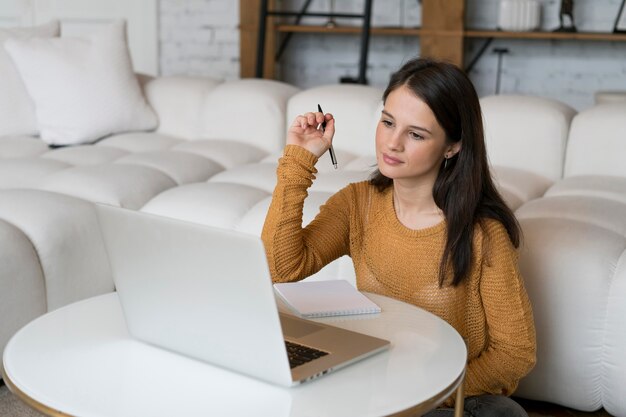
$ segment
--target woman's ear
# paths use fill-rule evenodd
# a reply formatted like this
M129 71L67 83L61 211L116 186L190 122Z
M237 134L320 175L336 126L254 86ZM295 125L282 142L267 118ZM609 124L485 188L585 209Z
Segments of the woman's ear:
M461 149L461 141L460 141L452 143L449 147L446 153L446 155L449 159L450 158L456 155Z

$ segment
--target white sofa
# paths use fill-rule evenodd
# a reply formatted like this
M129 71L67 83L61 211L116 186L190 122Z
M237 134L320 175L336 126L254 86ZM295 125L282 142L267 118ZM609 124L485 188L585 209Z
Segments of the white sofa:
M114 135L95 144L51 150L37 138L17 136L0 138L0 350L17 329L35 317L73 301L115 289L92 205L93 201L259 235L275 181L275 165L283 146L286 127L296 114L316 109L318 102L338 119L334 145L340 168L335 172L326 155L317 163L319 173L305 205L305 223L315 215L320 204L346 184L367 178L375 163L373 148L374 128L379 116L381 89L354 85L326 86L302 91L282 83L264 80L218 81L204 78L174 77L144 80L145 94L161 121L157 131ZM499 96L482 98L489 155L500 191L519 217L525 238L519 257L535 313L538 341L538 365L522 382L517 395L589 411L604 407L615 416L626 416L626 399L621 395L626 382L626 262L626 169L621 163L626 145L620 133L626 131L625 104L602 105L578 114L561 103L535 97ZM312 279L341 278L355 280L350 261L343 258L326 267Z

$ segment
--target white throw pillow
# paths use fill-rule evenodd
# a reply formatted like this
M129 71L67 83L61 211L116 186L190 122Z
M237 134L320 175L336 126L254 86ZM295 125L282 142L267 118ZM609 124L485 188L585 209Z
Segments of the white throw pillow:
M22 39L59 37L60 27L58 20L44 25L25 28L0 28L0 136L7 135L36 135L38 131L35 114L35 107L12 60L2 45L9 39Z
M97 31L88 38L31 39L27 40L10 39L5 44L5 48L13 59L30 95L35 103L38 126L43 140L53 145L68 145L92 142L114 133L154 129L157 125L156 115L146 101L133 70L126 40L126 25L124 21L117 21Z

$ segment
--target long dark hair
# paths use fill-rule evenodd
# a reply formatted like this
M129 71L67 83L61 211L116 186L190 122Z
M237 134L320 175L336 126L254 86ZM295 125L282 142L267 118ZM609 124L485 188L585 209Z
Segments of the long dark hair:
M470 272L473 254L473 235L475 226L486 219L495 219L504 226L513 245L518 248L520 241L520 230L518 222L495 187L489 169L485 145L481 111L478 96L469 78L458 68L451 64L418 57L409 61L393 74L383 96L383 103L392 91L405 85L418 97L428 105L446 134L447 144L461 142L460 151L441 165L433 190L434 202L443 211L447 224L447 237L439 271L439 285L443 287L449 267L453 268L451 286L456 286L465 280ZM391 186L394 181L376 170L369 181L381 191Z

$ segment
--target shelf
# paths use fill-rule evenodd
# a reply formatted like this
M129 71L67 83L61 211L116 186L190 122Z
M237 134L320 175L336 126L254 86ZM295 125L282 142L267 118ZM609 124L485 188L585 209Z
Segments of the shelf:
M626 41L626 34L602 33L576 32L514 32L490 30L466 30L464 36L468 38L496 38L519 39L533 39L556 40L578 40L601 41Z
M260 72L257 64L263 63L262 73L265 78L275 78L275 60L279 43L282 50L283 41L290 38L292 33L305 33L323 35L329 34L358 36L363 34L361 25L355 26L341 25L334 27L328 27L324 25L295 25L290 21L274 18L261 19L262 10L273 10L278 0L239 0L240 22L240 76L245 77L255 76ZM463 15L465 0L420 0L422 4L422 18L425 23L423 27L370 27L369 34L376 36L420 37L420 51L424 55L462 65L463 59ZM263 45L259 45L259 34L262 30L265 41ZM366 60L367 53L362 54L362 59ZM264 57L256 57L260 51ZM363 36L362 43L366 41L367 37Z
M284 24L275 26L275 31L286 33L290 32L305 33L345 34L360 34L362 29L358 26L338 26L332 27L312 25L288 25ZM399 35L412 35L417 36L423 33L423 29L415 28L389 27L372 27L369 33L376 35L386 35L390 36Z
M554 32L543 31L529 32L516 32L493 30L468 29L464 27L464 16L467 0L422 0L422 18L423 24L422 28L388 27L370 27L370 34L380 36L411 36L420 37L420 51L424 55L454 63L460 67L464 67L464 39L514 39L580 41L626 42L626 33ZM342 25L331 27L323 25L297 25L280 23L275 19L268 19L266 32L268 39L265 51L265 77L273 78L276 42L275 33L304 33L319 34L358 35L362 33L361 27ZM241 24L241 76L250 76L254 73L259 25L259 8L262 0L240 0ZM267 0L271 3L275 0Z
M463 36L467 38L491 38L524 39L565 40L614 41L626 41L626 34L582 32L547 32L543 31L531 32L516 32L492 30L441 31L417 28L389 27L372 27L369 32L374 35L393 36L423 36L427 35L443 37L454 37ZM357 26L339 26L331 27L315 25L293 25L283 24L281 25L276 25L275 30L284 33L314 33L337 34L361 34L361 28Z

